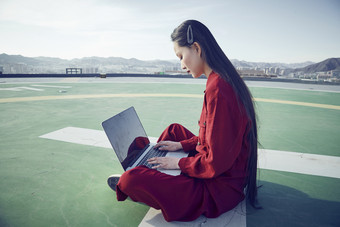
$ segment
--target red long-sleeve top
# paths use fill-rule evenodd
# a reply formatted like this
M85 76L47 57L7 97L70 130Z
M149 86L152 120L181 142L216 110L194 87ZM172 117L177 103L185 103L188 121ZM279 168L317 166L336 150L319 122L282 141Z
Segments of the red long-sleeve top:
M196 156L183 158L179 161L180 170L189 176L196 178L210 179L211 187L215 188L210 190L211 192L217 190L216 185L212 182L222 182L218 184L222 188L225 186L230 186L243 194L244 181L246 175L246 169L249 150L247 139L249 121L242 103L238 101L236 94L231 86L217 74L212 71L207 80L202 111L199 122L199 137L195 136L187 140L181 141L184 150L188 151L196 149L197 153Z
M244 185L247 174L246 168L249 151L247 136L250 123L242 103L238 101L237 97L232 87L218 75L213 72L208 77L201 116L199 122L200 131L198 136L181 141L184 151L197 151L197 155L180 159L179 164L181 171L188 176L169 176L141 166L125 172L122 176L117 186L117 197L120 201L124 200L129 196L135 201L140 201L157 209L162 209L163 214L167 221L179 220L184 221L192 221L202 214L210 218L214 218L225 212L234 208L238 203L244 199ZM170 133L165 129L164 138ZM151 182L159 182L154 184Z

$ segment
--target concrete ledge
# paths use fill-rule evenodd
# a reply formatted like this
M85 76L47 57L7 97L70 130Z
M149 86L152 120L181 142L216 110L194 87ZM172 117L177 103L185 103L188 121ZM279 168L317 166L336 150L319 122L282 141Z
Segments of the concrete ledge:
M245 200L232 210L223 214L217 218L207 218L202 215L197 219L193 221L189 222L166 222L163 217L163 216L160 210L156 210L150 207L150 209L138 227L156 227L160 226L165 227L179 227L177 226L197 227L201 226L212 227L226 226L231 227L246 227L246 204Z

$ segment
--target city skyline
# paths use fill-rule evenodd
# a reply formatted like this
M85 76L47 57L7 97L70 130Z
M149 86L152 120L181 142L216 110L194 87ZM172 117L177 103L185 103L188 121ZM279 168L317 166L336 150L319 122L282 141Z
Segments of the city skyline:
M174 28L187 19L196 19L204 23L211 31L219 44L229 58L257 62L278 62L293 63L310 61L317 62L333 57L340 57L340 30L337 24L340 20L340 2L335 0L270 1L266 0L254 1L247 0L235 1L225 1L211 0L208 4L204 1L156 1L152 0L142 1L110 1L106 0L70 1L50 1L34 0L30 1L16 0L1 0L0 5L0 27L2 31L0 52L12 55L21 55L31 57L43 56L70 59L94 56L103 57L112 57L135 58L143 60L171 60L176 59L170 39L170 35Z

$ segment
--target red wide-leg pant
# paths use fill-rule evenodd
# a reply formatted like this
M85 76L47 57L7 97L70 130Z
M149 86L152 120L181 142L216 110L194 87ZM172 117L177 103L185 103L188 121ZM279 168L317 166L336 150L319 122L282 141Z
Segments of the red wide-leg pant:
M166 221L191 221L196 219L202 214L206 214L206 211L214 207L215 206L209 207L209 194L203 180L189 177L183 174L177 176L173 176L165 174L153 169L150 169L144 166L140 166L123 173L117 186L117 199L120 201L124 201L128 196L134 201L142 202L156 209L161 209L164 217ZM194 136L189 130L178 124L172 124L163 132L158 141L166 140L177 141L188 139Z

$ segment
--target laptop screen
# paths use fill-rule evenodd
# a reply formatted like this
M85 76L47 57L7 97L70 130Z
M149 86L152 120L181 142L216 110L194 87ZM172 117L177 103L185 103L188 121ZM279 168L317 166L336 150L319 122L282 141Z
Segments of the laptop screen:
M119 160L122 164L124 169L128 168L128 164L138 156L145 146L149 144L150 142L140 121L134 107L131 107L103 122L102 125L109 140Z

